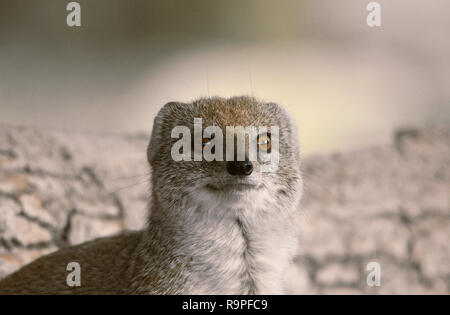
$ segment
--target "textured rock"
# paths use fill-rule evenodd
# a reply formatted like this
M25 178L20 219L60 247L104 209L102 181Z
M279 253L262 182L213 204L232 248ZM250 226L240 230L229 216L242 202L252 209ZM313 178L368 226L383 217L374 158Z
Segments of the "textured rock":
M309 156L304 159L305 191L302 207L300 250L295 265L289 269L286 279L289 294L319 294L450 293L450 128L430 127L421 129L403 129L394 135L392 144L353 151ZM123 229L139 229L146 223L150 184L145 153L149 135L120 135L62 132L0 126L0 278L32 260L65 246L116 233ZM366 281L367 273L366 267L369 262L378 262L381 268L381 286L369 287Z
M148 135L136 135L130 136L93 134L39 130L24 128L0 126L0 278L38 257L65 246L116 233L124 229L137 229L143 227L147 213L146 209L149 195L143 177L148 182L148 171L145 149L148 139Z
M406 293L410 294L425 293L449 293L450 283L450 133L448 128L430 128L421 130L409 129L399 131L394 137L394 144L364 149L358 151L310 157L304 162L306 189L303 203L304 219L302 223L302 249L298 259L299 266L309 268L314 283L321 293ZM379 262L381 269L381 287L369 287L366 283L368 262Z
M316 279L319 284L326 286L340 284L346 284L350 286L355 282L359 280L359 273L358 266L355 265L345 264L335 262L326 265L318 271Z
M68 240L70 244L79 244L94 238L107 236L115 234L119 232L124 229L124 225L122 221L118 219L111 219L107 220L98 218L92 218L80 215L74 215L71 219L72 226L70 232Z

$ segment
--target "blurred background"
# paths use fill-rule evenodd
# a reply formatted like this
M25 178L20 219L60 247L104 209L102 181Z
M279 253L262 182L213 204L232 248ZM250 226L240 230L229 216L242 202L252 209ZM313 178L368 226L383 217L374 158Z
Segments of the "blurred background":
M293 114L299 123L304 152L344 150L386 143L395 128L450 122L450 62L449 20L450 2L443 0L428 2L421 0L378 1L381 6L381 27L369 27L366 23L368 0L311 0L307 1L293 0L226 0L157 1L131 0L81 0L81 27L67 27L66 0L2 0L0 10L0 123L94 132L151 131L153 116L168 101L189 101L201 96L229 96L246 94L281 103Z

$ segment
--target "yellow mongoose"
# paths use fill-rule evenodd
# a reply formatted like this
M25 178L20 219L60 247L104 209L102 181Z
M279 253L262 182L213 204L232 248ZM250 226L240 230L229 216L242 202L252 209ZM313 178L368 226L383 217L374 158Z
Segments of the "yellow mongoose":
M55 294L283 294L283 275L296 252L299 209L299 203L302 193L302 180L300 168L300 151L297 128L292 118L278 104L260 102L253 98L243 96L230 98L203 98L189 104L170 102L162 108L155 119L151 138L147 152L152 174L152 195L148 227L138 232L126 232L119 235L100 239L64 249L38 259L0 281L0 294ZM246 150L244 161L233 160L229 161L174 161L171 150L177 140L170 136L174 126L187 126L192 132L194 118L201 118L204 126L212 125L220 127L225 132L227 126L277 126L279 130L278 142L279 158L276 171L263 173L260 168L265 162L248 159ZM81 267L81 286L69 287L66 281L68 272L66 268L69 262L77 262ZM259 146L266 150L272 140L267 132L262 140L257 140ZM212 139L201 137L201 146Z

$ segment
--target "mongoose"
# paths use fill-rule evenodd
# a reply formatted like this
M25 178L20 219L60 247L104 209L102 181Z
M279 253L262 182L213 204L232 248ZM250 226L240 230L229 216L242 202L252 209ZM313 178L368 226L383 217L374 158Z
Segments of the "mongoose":
M143 231L127 232L115 236L98 239L76 246L65 248L36 260L0 281L0 294L280 294L284 294L283 283L284 273L296 254L299 210L299 203L302 193L302 179L300 165L300 148L296 123L279 104L261 102L251 97L242 96L227 99L217 97L200 99L188 104L173 102L166 104L156 116L147 153L151 174L152 189L148 224ZM262 162L248 160L247 155L244 161L174 161L171 155L171 148L177 139L171 137L171 130L176 126L188 126L192 131L194 118L202 118L203 124L219 126L225 132L227 126L279 126L279 163L276 172L260 172ZM66 281L68 273L66 269L69 262L78 262L81 267L81 286L69 287Z

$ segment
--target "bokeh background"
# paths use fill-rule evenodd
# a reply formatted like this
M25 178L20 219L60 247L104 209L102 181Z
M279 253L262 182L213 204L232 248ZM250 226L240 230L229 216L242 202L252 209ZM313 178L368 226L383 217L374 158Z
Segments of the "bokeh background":
M71 28L66 25L66 6L69 1L53 0L2 0L0 11L0 122L23 125L33 125L95 132L150 131L155 112L168 101L188 101L201 96L250 94L265 100L277 101L287 107L298 121L305 154L317 151L344 150L386 142L396 127L450 121L450 77L449 2L445 0L411 0L381 1L382 26L371 28L366 23L368 0L288 0L229 0L153 1L137 0L80 0L82 26Z

